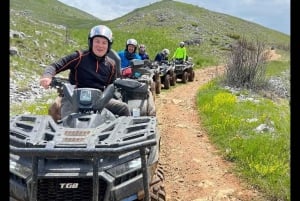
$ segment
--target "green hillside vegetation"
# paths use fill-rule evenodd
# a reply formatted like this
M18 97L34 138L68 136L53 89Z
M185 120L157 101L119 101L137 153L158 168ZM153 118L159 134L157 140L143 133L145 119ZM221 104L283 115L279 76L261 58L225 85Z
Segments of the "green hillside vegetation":
M54 0L38 0L40 1L32 0L14 0L10 2L10 8L21 11L31 17L35 19L56 24L58 25L62 25L66 26L70 28L81 28L85 29L85 28L93 26L96 24L102 23L102 21L95 17L76 8L68 6L58 1Z
M258 39L264 42L268 48L275 48L276 52L282 55L281 61L272 61L267 64L266 76L280 76L290 69L290 36L254 23L221 13L213 12L201 7L170 0L160 1L135 10L114 20L104 21L77 9L66 5L54 0L10 0L10 32L15 31L21 33L19 37L10 37L10 47L17 47L20 54L10 57L10 78L18 84L20 91L31 90L29 83L33 78L38 78L42 73L46 65L75 50L87 48L87 36L92 25L105 24L112 29L114 36L113 48L117 51L124 49L126 40L133 37L140 43L145 44L151 59L164 48L168 48L172 55L180 41L191 41L195 39L200 39L200 44L187 45L188 56L192 57L196 69L225 64L232 47L241 38L252 40ZM260 105L249 102L239 102L235 95L221 86L219 80L215 79L199 90L197 101L199 113L212 140L218 147L225 158L237 164L236 173L251 185L265 193L268 200L277 200L290 201L290 113L289 100L281 99L275 101L264 96L259 96ZM46 114L48 106L57 93L49 93L49 96L39 99L34 103L23 103L10 105L10 116L27 112L37 114ZM275 131L258 134L252 130L261 123L275 126ZM239 94L248 95L253 93L247 90L242 90ZM257 118L256 123L247 123L246 119ZM20 71L26 78L20 77Z
M128 14L114 20L108 21L103 21L76 9L65 5L57 1L44 0L40 1L27 0L23 1L17 0L12 0L10 3L11 9L21 11L26 17L22 23L31 23L32 20L49 22L58 25L67 26L66 30L56 30L64 36L77 42L79 47L87 47L87 35L91 27L97 24L103 24L107 25L113 30L114 36L114 42L113 49L118 50L125 49L125 43L128 38L133 38L137 39L139 43L144 43L151 58L154 59L156 53L165 48L170 49L172 55L180 41L187 41L195 39L200 39L202 44L188 46L188 54L193 58L197 67L202 67L224 63L224 57L227 55L230 45L234 44L236 40L242 37L251 38L257 38L276 48L289 49L289 44L290 36L241 19L223 14L214 12L192 5L174 1L166 0L154 3L143 8L139 8ZM35 27L29 30L38 30L42 32L49 32L48 28L39 27ZM65 37L61 39L54 44L59 46L62 42L66 43ZM70 50L68 48L62 50L64 54L68 54ZM11 19L15 19L17 14L11 13ZM55 37L45 33L44 37ZM52 32L56 29L52 27ZM63 54L58 54L56 58ZM19 31L24 31L20 28Z

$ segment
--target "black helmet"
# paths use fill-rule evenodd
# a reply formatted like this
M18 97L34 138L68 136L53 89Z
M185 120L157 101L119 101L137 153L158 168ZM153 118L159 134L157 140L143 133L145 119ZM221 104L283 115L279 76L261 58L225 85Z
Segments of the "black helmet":
M92 41L94 37L99 36L103 37L107 39L109 43L108 47L108 51L107 51L108 53L110 49L113 42L112 32L111 29L104 25L96 25L98 26L94 26L90 31L88 37L88 45L90 50L92 47Z

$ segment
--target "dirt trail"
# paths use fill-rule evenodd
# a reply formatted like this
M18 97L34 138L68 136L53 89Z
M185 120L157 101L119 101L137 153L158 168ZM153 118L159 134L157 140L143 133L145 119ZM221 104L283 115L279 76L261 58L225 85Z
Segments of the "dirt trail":
M160 131L162 138L160 160L165 172L165 185L168 201L247 201L251 200L259 201L263 200L255 190L243 183L231 172L232 166L229 162L224 160L218 155L218 151L211 143L206 132L201 126L201 120L198 116L196 106L196 97L197 89L202 85L206 83L212 78L223 72L224 67L212 67L195 71L195 81L184 84L177 83L175 87L172 87L168 90L162 90L160 94L156 97L156 108Z
M269 58L269 60L280 60L281 59L281 55L276 53L276 51L274 50L269 50L269 55L270 53Z

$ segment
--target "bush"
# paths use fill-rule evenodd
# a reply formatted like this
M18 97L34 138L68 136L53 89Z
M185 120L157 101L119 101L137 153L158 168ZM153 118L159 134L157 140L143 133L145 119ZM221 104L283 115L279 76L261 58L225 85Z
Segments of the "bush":
M244 38L240 38L235 46L233 46L228 58L227 64L225 66L225 83L230 86L240 88L253 89L257 89L263 87L266 83L266 63L269 57L269 53L266 49L266 44L258 40L254 41L248 41Z

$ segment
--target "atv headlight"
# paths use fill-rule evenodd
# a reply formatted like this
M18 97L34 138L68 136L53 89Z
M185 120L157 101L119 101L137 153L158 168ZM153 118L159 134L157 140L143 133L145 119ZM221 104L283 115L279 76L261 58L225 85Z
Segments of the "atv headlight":
M16 162L17 161L10 160L9 166L10 172L11 172L23 178L26 178L31 175L31 169L25 166L23 166Z
M130 172L141 169L141 159L139 158L137 158L130 161L120 165L114 167L108 170L108 174L109 173L116 178L121 176L125 175Z

